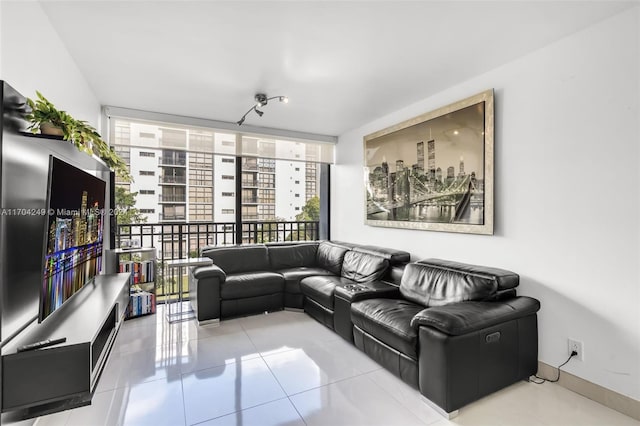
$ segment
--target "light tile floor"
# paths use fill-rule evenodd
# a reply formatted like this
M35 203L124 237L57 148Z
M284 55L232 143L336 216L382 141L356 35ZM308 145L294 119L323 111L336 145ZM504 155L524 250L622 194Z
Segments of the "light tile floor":
M123 324L90 406L12 424L16 426L60 426L127 425L261 425L436 425L640 425L637 421L556 385L547 383L543 385L520 382L461 409L458 417L448 422L422 401L418 391L405 384L337 335L303 313L285 311L224 321L218 326L198 326L192 321L169 325L160 314L131 320Z

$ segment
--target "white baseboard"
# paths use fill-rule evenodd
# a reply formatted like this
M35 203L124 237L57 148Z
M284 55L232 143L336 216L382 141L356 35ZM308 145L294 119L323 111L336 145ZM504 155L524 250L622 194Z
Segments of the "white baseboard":
M619 412L640 421L640 402L634 399L621 394L566 372L562 371L560 379L557 383L561 386ZM553 378L557 377L557 369L554 367L539 361L538 364L538 375L542 377Z

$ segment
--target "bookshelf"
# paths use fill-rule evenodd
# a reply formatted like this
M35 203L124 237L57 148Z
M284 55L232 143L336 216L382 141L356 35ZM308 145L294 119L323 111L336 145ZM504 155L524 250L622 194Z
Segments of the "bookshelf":
M130 293L130 301L126 315L126 319L134 318L146 315L154 314L156 311L156 276L157 270L156 249L151 247L143 247L139 248L122 248L111 250L109 264L111 271L121 273L130 273L129 285Z

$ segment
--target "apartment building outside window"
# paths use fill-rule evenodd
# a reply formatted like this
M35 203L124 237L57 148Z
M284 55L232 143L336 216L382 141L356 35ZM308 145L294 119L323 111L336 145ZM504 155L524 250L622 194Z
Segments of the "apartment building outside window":
M185 151L171 150L164 149L159 159L159 164L163 166L186 166L186 157L187 153Z
M315 147L311 144L278 139L239 135L232 132L161 123L115 118L111 117L110 143L129 166L130 174L142 177L127 185L119 183L132 193L137 192L136 205L147 219L147 223L183 221L189 223L235 223L238 213L242 222L266 222L297 221L296 217L310 198L319 196L319 158L314 153ZM219 229L233 233L233 226L225 225ZM240 197L240 211L236 211L236 197ZM241 171L236 178L236 164L238 160ZM247 243L252 237L243 237ZM307 157L315 161L306 162ZM210 244L216 241L205 241Z
M177 202L182 203L186 202L186 186L163 186L161 195L159 197L159 201L164 203L168 202L175 203Z
M213 191L212 187L193 187L192 185L189 189L189 202L192 204L213 204Z
M162 207L162 220L167 221L178 221L185 220L185 205L166 205Z
M197 169L191 169L189 172L189 184L193 186L212 186L213 180L213 169L209 170Z

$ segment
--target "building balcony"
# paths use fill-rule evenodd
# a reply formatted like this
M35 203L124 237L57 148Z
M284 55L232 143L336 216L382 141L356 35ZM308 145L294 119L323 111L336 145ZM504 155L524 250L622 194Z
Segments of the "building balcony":
M158 159L158 165L160 166L181 167L186 167L186 159L184 158L170 158L172 157L165 158L161 157L159 158Z
M159 179L159 184L179 184L183 185L186 184L186 176L160 176Z
M158 202L161 203L186 203L186 195L166 195L160 194L158 197Z

